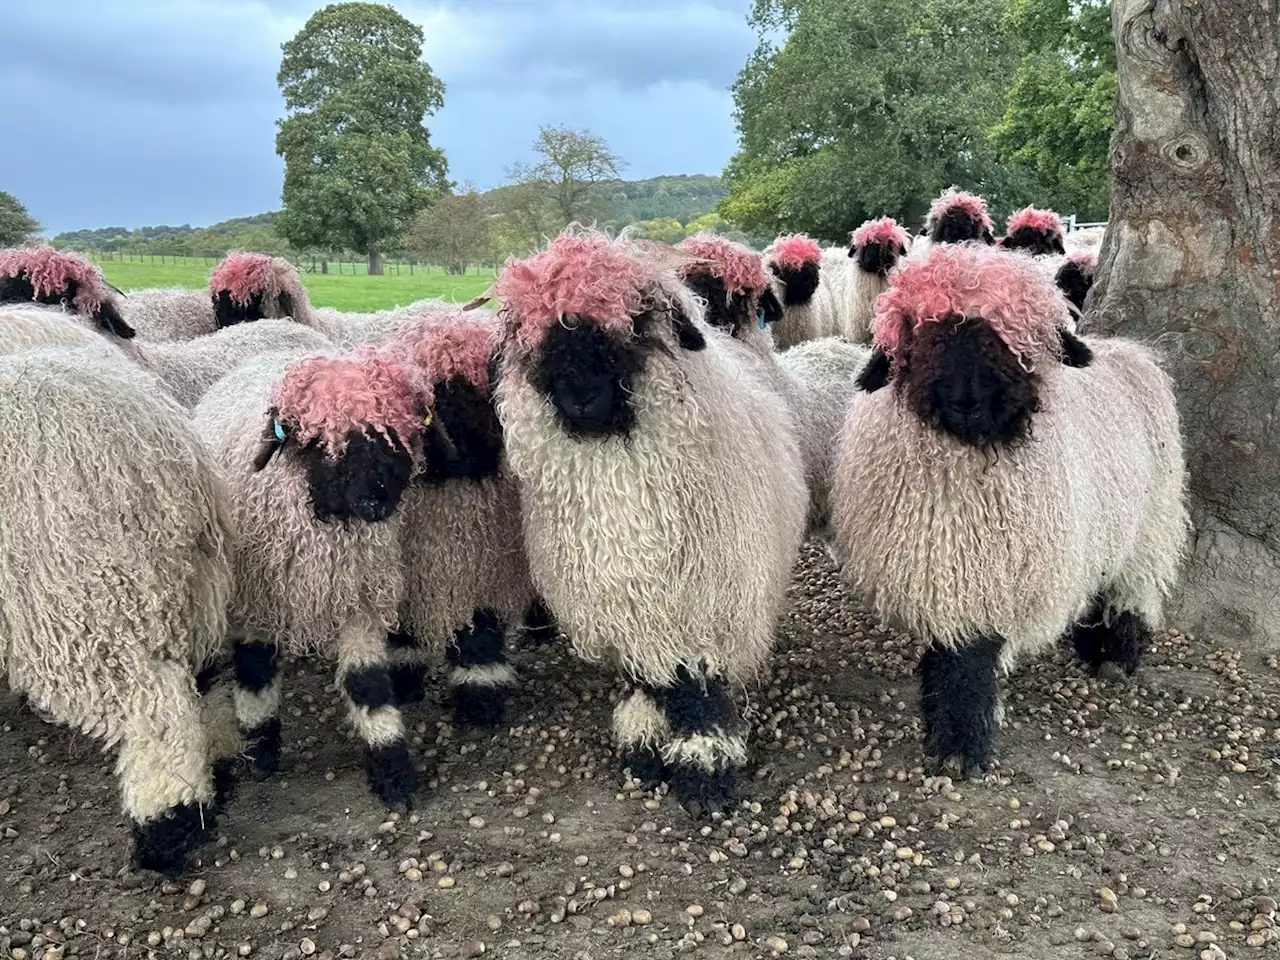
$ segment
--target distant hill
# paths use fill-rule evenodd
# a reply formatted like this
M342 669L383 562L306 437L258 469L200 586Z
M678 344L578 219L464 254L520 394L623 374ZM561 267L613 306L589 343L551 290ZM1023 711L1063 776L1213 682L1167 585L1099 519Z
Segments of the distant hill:
M151 226L133 229L114 227L69 231L57 234L52 241L56 247L93 251L126 251L181 256L220 256L230 249L242 248L275 254L289 254L290 246L275 234L273 223L276 214L272 212L248 217L236 218L205 227L179 226ZM700 175L673 175L633 181L620 180L603 182L597 189L609 202L613 214L603 226L615 230L634 222L671 219L684 223L713 211L726 190L720 177ZM506 188L500 187L485 193L487 199L495 201Z

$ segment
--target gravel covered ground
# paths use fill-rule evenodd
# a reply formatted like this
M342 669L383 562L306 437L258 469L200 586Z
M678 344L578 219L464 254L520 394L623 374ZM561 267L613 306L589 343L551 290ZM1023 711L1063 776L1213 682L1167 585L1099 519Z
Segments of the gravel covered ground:
M956 784L922 774L912 646L858 612L819 550L808 551L797 576L770 678L749 693L755 765L742 806L721 822L697 824L665 797L629 789L613 763L608 735L614 680L576 661L563 642L515 654L525 685L509 709L510 728L496 735L454 730L431 701L408 712L431 781L410 817L389 819L366 792L359 750L344 726L327 671L293 663L286 674L284 773L272 781L244 783L219 825L219 840L178 884L125 870L129 833L119 810L111 764L89 740L41 723L6 692L0 704L0 957L449 957L771 956L973 960L995 957L1233 958L1280 950L1274 928L1280 885L1280 683L1275 660L1176 633L1162 636L1134 682L1088 679L1063 649L1021 669L1005 685L1009 724L999 743L1000 766L981 782Z

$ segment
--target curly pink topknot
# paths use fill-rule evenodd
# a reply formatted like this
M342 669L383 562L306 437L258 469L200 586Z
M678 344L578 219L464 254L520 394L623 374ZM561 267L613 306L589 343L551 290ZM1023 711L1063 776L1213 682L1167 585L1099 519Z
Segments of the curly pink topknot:
M111 299L111 294L98 267L77 254L58 251L48 245L36 248L15 248L0 251L0 277L26 275L33 288L36 297L60 296L74 280L76 289L70 304L78 314L90 316L96 313L103 303Z
M422 383L411 368L369 351L346 357L313 356L291 363L271 396L279 418L291 428L295 437L303 443L318 440L331 457L343 451L349 431L372 431L398 443L407 449L424 425L419 412L432 401L430 385Z
M534 345L550 325L569 315L590 317L605 327L629 330L632 315L642 307L648 288L659 280L657 270L596 231L566 231L554 239L546 249L529 258L508 260L493 289L504 300L503 317L515 326L517 337L526 347Z
M703 232L690 237L677 244L677 248L691 255L711 262L711 266L692 265L681 271L683 275L706 270L723 281L728 294L758 295L763 292L767 284L761 256L743 245L714 234Z
M1061 239L1065 236L1065 226L1059 215L1052 210L1036 208L1030 205L1025 208L1011 214L1007 221L1006 228L1006 233L1011 235L1019 229L1026 228L1050 236L1056 236Z
M878 298L873 329L874 342L893 359L901 353L907 331L928 322L938 322L951 317L982 318L1026 366L1032 367L1061 351L1059 331L1069 320L1067 305L1052 282L1031 258L996 249L951 244L934 246L923 260L908 263L895 278L890 289Z
M402 323L394 340L387 345L387 352L392 356L421 370L428 382L460 376L483 392L489 389L489 362L497 341L497 327L491 318L457 310L425 314Z
M850 234L852 247L859 248L872 243L904 248L908 246L909 238L906 231L894 218L888 216L865 222Z
M804 234L793 234L778 237L765 253L765 257L777 266L787 269L797 270L807 264L820 262L822 255L822 249L816 241Z
M1091 275L1096 271L1098 259L1098 253L1096 249L1080 249L1068 253L1066 257L1067 261L1077 264L1086 272Z
M962 191L952 187L932 202L927 223L933 225L950 210L959 209L987 231L994 231L994 225L989 214L986 200L978 195Z
M210 288L213 293L227 292L233 302L241 306L247 306L254 295L261 295L265 298L279 297L280 289L274 258L264 254L233 251L226 255L213 271L210 278Z

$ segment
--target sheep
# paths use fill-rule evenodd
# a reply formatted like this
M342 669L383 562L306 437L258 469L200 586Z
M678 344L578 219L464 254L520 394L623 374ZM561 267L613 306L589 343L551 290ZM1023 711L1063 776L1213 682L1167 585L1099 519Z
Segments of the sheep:
M989 214L986 200L980 196L962 191L953 186L933 201L925 221L923 233L913 246L912 254L921 259L933 245L972 242L994 246L994 225Z
M394 339L402 326L412 323L416 318L430 314L448 314L457 307L439 299L427 298L405 305L381 311L362 313L343 312L329 308L315 308L315 314L327 327L335 341L345 349L356 349L364 347L380 347Z
M0 675L42 715L119 749L116 768L124 811L132 823L134 863L144 868L174 873L212 828L218 785L213 764L239 750L229 699L208 690L224 648L235 530L226 493L211 459L177 405L161 396L153 379L104 344L89 342L86 346L36 349L0 357L0 520Z
M108 344L107 339L60 309L37 305L16 304L0 306L0 355L8 355L40 348L88 348L99 347L108 352L115 349Z
M1106 228L1105 226L1089 227L1071 231L1065 235L1064 246L1068 252L1079 250L1092 250L1096 252L1100 247L1105 236Z
M770 277L775 299L781 303L783 316L772 328L774 346L781 351L802 342L839 333L836 315L836 306L830 286L822 281L821 272L822 248L803 233L778 237L763 255L765 269Z
M218 328L209 289L163 288L135 289L123 302L124 316L137 332L140 340L158 343L187 340L215 332Z
M501 720L507 689L516 683L504 651L507 630L525 618L534 621L546 608L537 606L524 550L519 489L504 456L502 432L493 403L490 365L497 345L497 328L492 318L455 310L451 315L426 315L403 325L384 352L395 361L416 369L434 397L433 417L423 434L424 467L405 494L401 553L407 582L397 630L389 640L397 652L393 680L401 703L421 699L425 655L443 650L449 662L455 714L462 724L492 726Z
M840 333L850 342L862 344L870 342L872 320L876 298L888 288L890 274L901 259L907 255L911 242L906 230L889 216L865 222L852 233L847 257L853 260L852 267L845 265L836 312L840 319Z
M1188 531L1181 435L1172 385L1151 349L1124 339L1082 341L1066 330L1068 304L1028 257L966 245L934 248L923 261L906 265L877 306L874 349L841 435L832 498L837 554L848 582L870 600L878 614L926 644L920 671L926 746L933 770L954 759L966 777L983 770L1002 715L997 672L1071 631L1080 657L1095 671L1107 665L1132 673L1161 616L1163 599L1174 584Z
M39 304L60 308L85 326L119 344L136 336L136 330L122 317L116 293L105 281L99 268L78 255L45 246L37 248L13 248L0 250L0 304Z
M512 469L520 484L525 537L533 579L580 656L591 662L614 659L634 684L612 722L625 768L649 783L663 778L693 815L723 808L732 795L736 770L747 762L747 749L729 685L753 679L767 655L804 525L807 495L789 409L768 373L772 360L705 322L673 267L597 233L569 230L528 260L509 260L494 287L502 299L498 409ZM760 291L759 274L752 270L745 285L737 274L719 275L719 287L701 278L713 311L736 318L750 294L726 294L725 287Z
M1083 249L1072 251L1063 259L1055 275L1055 283L1077 313L1082 312L1087 295L1094 282L1097 265L1097 254L1095 250Z
M689 256L690 262L679 269L686 286L706 302L704 318L706 322L764 354L772 353L773 343L769 330L784 316L781 303L770 288L760 255L742 245L711 233L700 233L679 242L675 249Z
M391 686L386 638L395 626L404 587L400 553L402 511L396 510L410 480L429 398L409 370L376 356L331 357L300 352L272 354L241 364L216 383L194 410L194 422L217 460L230 489L242 541L235 557L235 590L229 615L237 678L245 692L237 695L237 712L249 744L249 759L265 774L277 769L280 746L278 651L334 657L337 662L337 680L353 726L366 745L367 776L373 792L392 809L405 809L418 781Z
M1065 255L1065 226L1055 211L1028 206L1011 214L1006 223L1006 236L1001 239L1000 246L1010 250L1022 250L1033 256L1051 258Z
M253 323L236 325L188 340L138 344L138 361L158 377L168 391L185 408L192 409L220 378L246 360L265 354L286 351L322 352L333 347L329 341L317 331L285 319L263 319Z

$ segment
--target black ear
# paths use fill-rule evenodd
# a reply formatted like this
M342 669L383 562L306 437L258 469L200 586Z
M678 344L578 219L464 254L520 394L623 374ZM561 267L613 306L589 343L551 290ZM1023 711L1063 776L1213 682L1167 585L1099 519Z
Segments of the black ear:
M848 249L848 255L851 259L858 255L858 247L851 244Z
M114 304L105 300L100 306L96 314L97 321L105 330L122 339L133 339L136 335L136 330L125 321Z
M1074 334L1064 328L1060 332L1063 354L1063 362L1066 367L1083 368L1091 365L1093 358L1093 352L1085 343Z
M1052 241L1052 250L1058 255L1065 255L1065 247L1062 238L1055 236Z
M782 306L771 290L766 290L760 298L759 307L763 312L763 322L766 326L781 321L784 315Z
M500 370L500 354L496 347L491 353L487 363L487 373L490 395L495 391L499 380Z
M287 435L278 420L278 411L273 407L268 414L267 423L264 430L258 450L255 455L253 462L253 469L255 473L264 469L272 458L283 446Z
M861 390L868 393L874 392L882 388L889 382L891 370L890 358L880 347L875 347L871 356L859 374L856 380L856 386Z
M907 255L907 248L905 244L899 244L898 251L898 256L902 257Z
M995 244L994 236L990 230L984 228L982 238L985 243L989 245Z
M999 246L1005 249L1010 249L1010 236L1005 236L998 241L998 246Z
M672 323L679 345L684 349L692 351L702 351L706 346L706 341L703 334L679 305L674 305L672 311Z
M294 320L294 301L291 295L287 292L281 291L278 297L278 304L281 317L288 317Z

